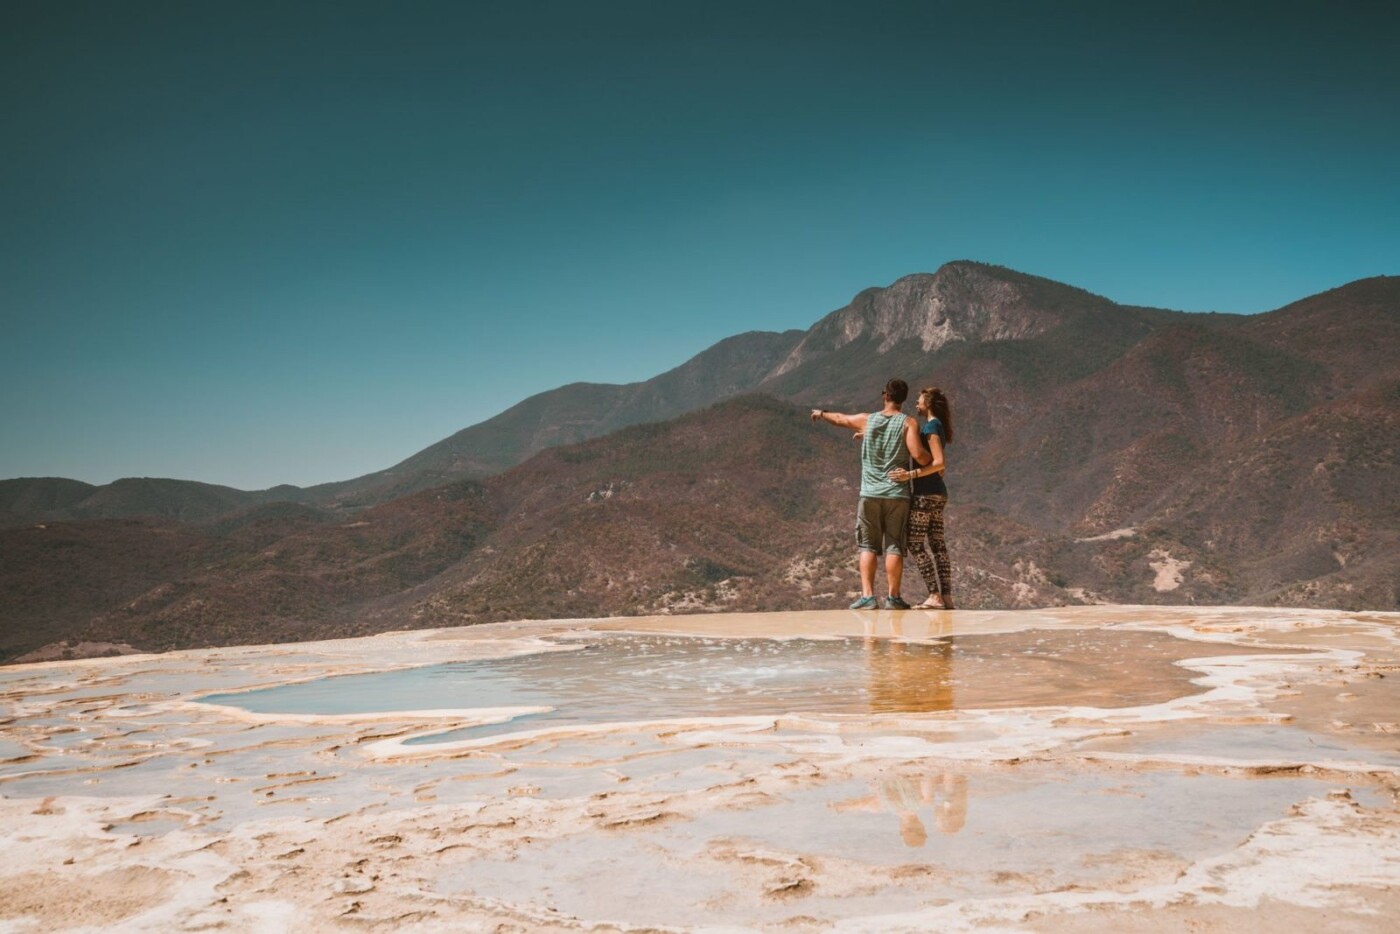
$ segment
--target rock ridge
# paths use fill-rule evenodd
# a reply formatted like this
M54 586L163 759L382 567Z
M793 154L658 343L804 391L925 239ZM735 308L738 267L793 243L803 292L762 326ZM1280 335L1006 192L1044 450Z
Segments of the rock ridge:
M1033 289L1026 286L1035 279L981 263L958 261L945 264L932 274L920 273L904 276L886 287L861 290L849 304L818 321L770 376L779 377L818 357L861 339L873 341L877 352L883 353L902 341L917 341L924 352L932 352L956 341L983 342L1029 338L1043 333L1065 320L1063 314L1038 302Z

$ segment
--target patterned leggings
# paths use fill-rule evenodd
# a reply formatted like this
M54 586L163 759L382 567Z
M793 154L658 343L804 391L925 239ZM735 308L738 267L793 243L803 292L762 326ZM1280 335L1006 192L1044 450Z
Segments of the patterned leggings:
M943 495L915 495L912 500L907 527L908 546L930 595L937 593L946 598L952 597L952 575L951 564L944 539L944 510L948 498Z

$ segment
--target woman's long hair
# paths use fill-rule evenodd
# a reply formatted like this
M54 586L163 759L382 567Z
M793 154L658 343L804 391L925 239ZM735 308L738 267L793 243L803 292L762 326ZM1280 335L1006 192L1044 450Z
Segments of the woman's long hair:
M920 400L924 402L925 408L935 417L941 421L944 431L944 444L951 444L954 438L954 431L948 399L941 389L934 387L926 387L920 390Z

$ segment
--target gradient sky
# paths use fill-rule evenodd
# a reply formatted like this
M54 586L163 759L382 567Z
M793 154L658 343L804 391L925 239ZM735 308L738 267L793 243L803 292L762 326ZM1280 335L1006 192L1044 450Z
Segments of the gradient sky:
M1369 275L1400 273L1400 21L1389 3L572 3L9 2L0 7L0 476L67 476L101 484L121 476L170 476L253 488L344 479L384 467L533 393L578 380L624 382L656 375L733 332L806 327L862 290L963 257L992 262L1082 286L1124 303L1254 313Z

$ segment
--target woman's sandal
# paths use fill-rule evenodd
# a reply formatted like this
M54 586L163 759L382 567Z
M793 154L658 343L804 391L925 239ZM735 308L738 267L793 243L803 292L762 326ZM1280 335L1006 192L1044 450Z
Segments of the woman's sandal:
M940 597L933 596L927 599L922 603L915 607L915 609L941 610L946 608Z

